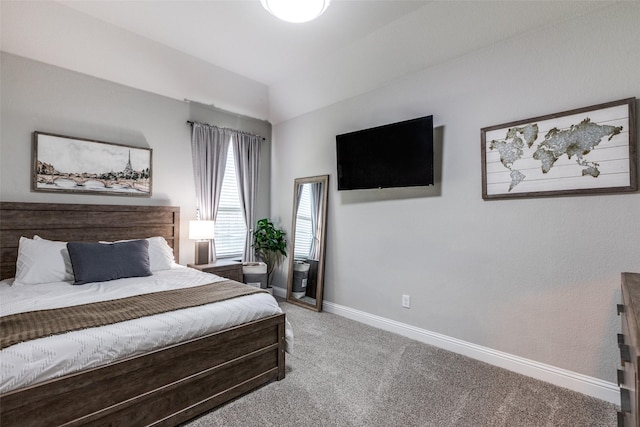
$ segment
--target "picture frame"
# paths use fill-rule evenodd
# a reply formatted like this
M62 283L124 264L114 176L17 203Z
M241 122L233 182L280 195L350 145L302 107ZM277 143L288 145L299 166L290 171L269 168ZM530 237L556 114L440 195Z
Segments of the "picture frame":
M150 197L152 193L152 149L121 144L87 139L36 131L33 136L32 191L45 192L144 197Z
M597 194L638 191L636 137L636 98L628 98L620 100L504 124L481 128L482 196L484 200Z

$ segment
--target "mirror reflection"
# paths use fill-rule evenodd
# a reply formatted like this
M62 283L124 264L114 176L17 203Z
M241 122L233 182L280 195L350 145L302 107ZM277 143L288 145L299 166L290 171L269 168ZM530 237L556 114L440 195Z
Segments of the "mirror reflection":
M289 270L287 290L287 301L296 304L321 311L322 303L324 263L325 235L328 187L328 175L296 179L294 185L292 224L291 232L293 237L289 260Z

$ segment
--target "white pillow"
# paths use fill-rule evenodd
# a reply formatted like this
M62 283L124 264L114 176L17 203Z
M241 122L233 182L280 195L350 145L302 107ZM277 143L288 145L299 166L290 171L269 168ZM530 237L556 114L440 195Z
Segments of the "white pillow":
M149 250L150 268L152 272L170 269L175 263L173 250L168 244L164 237L159 236L145 239L149 241Z
M152 272L171 269L174 264L175 264L173 251L164 238L160 236L145 239L149 242L148 254L149 254L150 269ZM131 240L122 240L115 242L109 242L101 241L101 243L117 243Z
M16 265L16 276L13 284L18 286L25 285L34 285L44 283L59 282L68 281L72 282L74 278L72 267L68 251L66 246L66 242L57 242L41 239L32 239L21 237L19 242L18 255Z

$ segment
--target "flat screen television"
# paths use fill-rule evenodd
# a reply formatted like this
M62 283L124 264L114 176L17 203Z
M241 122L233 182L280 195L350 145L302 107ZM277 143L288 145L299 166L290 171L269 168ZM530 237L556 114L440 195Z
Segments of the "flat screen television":
M433 115L357 131L336 136L338 190L349 190L434 185L433 160Z

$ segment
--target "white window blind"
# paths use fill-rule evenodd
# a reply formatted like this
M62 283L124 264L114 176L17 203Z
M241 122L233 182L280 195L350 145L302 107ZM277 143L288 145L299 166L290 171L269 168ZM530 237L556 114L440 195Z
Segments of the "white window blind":
M313 239L311 217L311 208L310 185L302 185L303 188L300 199L296 216L296 226L294 252L294 259L307 259L309 256Z
M215 240L216 256L222 258L228 257L243 256L246 234L246 226L240 202L239 193L234 160L234 155L233 145L230 145L228 152L220 202L215 222Z

